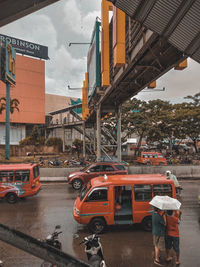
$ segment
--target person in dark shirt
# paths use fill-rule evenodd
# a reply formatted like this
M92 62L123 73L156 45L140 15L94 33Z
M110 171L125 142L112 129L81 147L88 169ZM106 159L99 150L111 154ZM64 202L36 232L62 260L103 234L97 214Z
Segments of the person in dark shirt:
M155 207L154 206L154 210L152 214L152 229L153 241L155 252L155 257L154 264L158 265L159 266L163 266L160 262L159 258L161 249L162 250L165 250L165 233L166 221L166 217L165 213L161 212L162 211Z

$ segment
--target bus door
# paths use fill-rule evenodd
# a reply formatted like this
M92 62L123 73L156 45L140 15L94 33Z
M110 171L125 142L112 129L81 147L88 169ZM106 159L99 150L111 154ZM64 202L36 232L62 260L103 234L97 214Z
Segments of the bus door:
M151 206L148 202L152 200L152 186L149 184L135 184L133 190L134 194L133 201L133 219L134 223L141 223L144 217L153 215L152 214Z
M114 223L117 224L131 224L133 223L132 206L132 186L115 186L114 189Z
M15 170L15 184L18 188L18 194L19 196L22 195L29 193L31 191L30 174L30 170L29 170L23 169L25 170Z

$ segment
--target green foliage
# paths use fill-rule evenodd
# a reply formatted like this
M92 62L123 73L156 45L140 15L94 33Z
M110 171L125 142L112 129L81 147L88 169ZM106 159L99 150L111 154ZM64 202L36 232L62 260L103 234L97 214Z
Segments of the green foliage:
M34 145L34 139L33 141L29 135L28 137L27 137L19 142L20 145Z
M49 146L58 146L59 150L62 151L63 142L61 138L53 137L51 137L46 140L46 145Z
M123 104L122 109L122 131L126 133L125 139L130 136L134 133L139 136L139 146L143 137L146 137L149 142L159 141L159 142L163 141L167 139L170 141L173 139L181 139L189 137L193 140L195 147L196 141L199 137L200 131L200 93L193 96L187 96L186 99L190 102L186 102L179 104L171 104L167 101L163 101L159 99L147 102L135 99L130 100Z
M82 150L83 146L83 141L79 139L75 139L73 142L73 145L76 146L77 151L81 152L80 151Z
M25 139L21 140L19 144L22 145L44 145L45 143L45 138L44 136L40 136L38 129L38 127L36 126L34 126L33 130L30 135L31 136L26 137Z

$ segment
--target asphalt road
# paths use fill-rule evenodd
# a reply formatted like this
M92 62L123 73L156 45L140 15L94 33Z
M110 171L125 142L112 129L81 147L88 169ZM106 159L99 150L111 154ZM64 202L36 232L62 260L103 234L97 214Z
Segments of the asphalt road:
M53 231L55 225L60 224L63 232L60 239L63 245L63 251L64 251L82 260L87 261L84 251L84 247L79 245L82 237L89 235L87 227L78 224L73 220L72 209L76 194L69 185L63 184L44 184L42 191L36 196L22 200L13 205L7 203L3 200L0 201L1 213L0 222L39 239L45 238L47 234ZM105 233L101 237L101 241L103 248L107 267L120 267L124 266L129 267L150 267L154 266L152 258L153 256L152 235L148 232L144 232L139 225L126 227L122 226L114 227L109 227ZM181 267L200 267L200 258L199 254L200 248L200 225L198 221L200 214L200 208L197 202L198 191L200 188L200 181L182 181L181 183L184 189L181 198L183 214L180 226L181 248ZM0 259L4 261L4 267L31 267L40 266L41 260L9 245L0 241ZM171 263L164 266L175 266L175 258ZM80 236L77 240L72 237L76 234ZM161 255L164 263L164 254Z

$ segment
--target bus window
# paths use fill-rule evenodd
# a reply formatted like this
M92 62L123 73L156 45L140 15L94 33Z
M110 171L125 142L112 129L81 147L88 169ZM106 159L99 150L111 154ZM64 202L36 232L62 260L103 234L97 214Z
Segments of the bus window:
M6 183L7 182L12 182L13 180L13 171L0 171L0 182Z
M39 166L38 165L34 167L33 170L33 179L37 178L39 175Z
M150 201L152 198L152 190L151 185L134 185L134 191L135 197L135 201Z
M106 201L108 200L107 195L108 188L97 188L93 190L88 196L86 201L88 202L93 201Z
M18 181L23 182L28 182L30 177L30 171L28 170L22 170L18 171L15 171L15 182L20 182Z
M158 195L162 196L163 195L167 195L171 197L172 197L172 188L171 184L157 184L153 185L153 190L154 196Z

